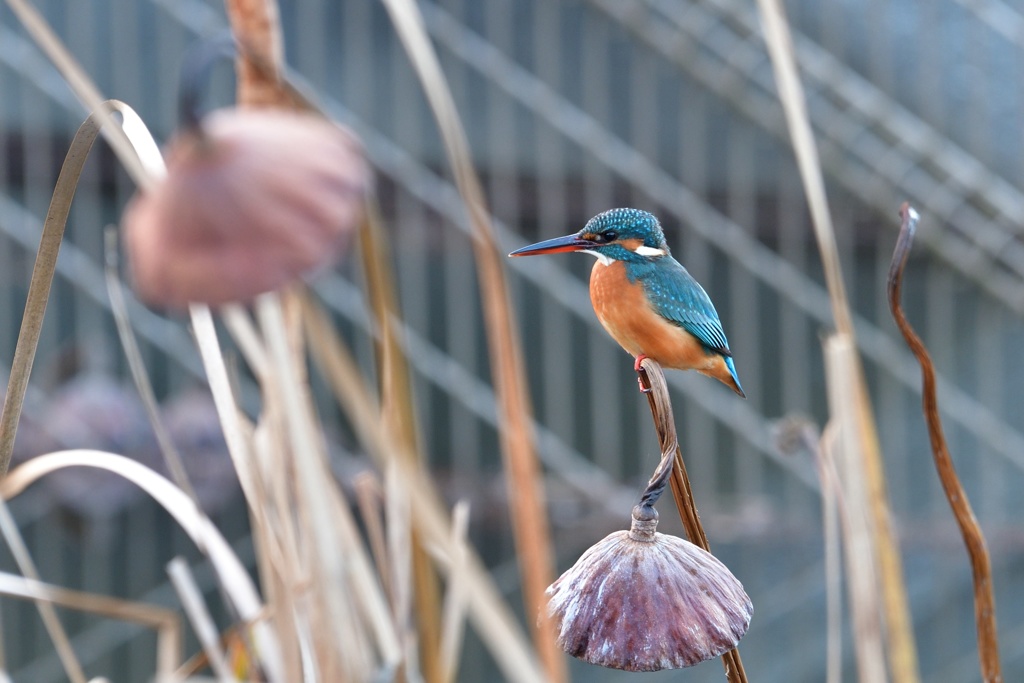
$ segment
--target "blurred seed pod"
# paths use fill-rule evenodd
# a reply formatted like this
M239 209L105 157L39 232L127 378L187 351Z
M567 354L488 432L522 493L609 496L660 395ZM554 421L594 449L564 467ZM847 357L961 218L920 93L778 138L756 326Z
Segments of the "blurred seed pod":
M125 237L136 288L142 298L152 304L181 308L191 301L214 305L247 300L335 262L360 220L370 174L359 143L340 126L311 114L280 111L224 109L205 117L198 128L179 133L165 149L169 174L153 191L134 196L124 214Z
M112 452L132 458L154 470L160 466L159 450L146 414L139 401L137 392L114 377L101 372L87 371L72 378L59 387L47 405L45 426L55 445L54 450L61 448L89 448ZM71 468L55 472L43 480L45 489L66 509L82 519L99 520L113 518L143 498L142 490L126 479L110 472L89 468Z
M169 434L178 450L201 507L209 515L215 515L230 507L240 490L238 479L229 452L211 393L207 389L193 387L184 390L169 398L161 407L162 418Z
M614 532L586 551L576 563L548 588L548 608L558 630L558 643L567 653L593 664L630 671L651 671L687 667L718 656L734 648L746 632L752 615L752 605L740 582L717 558L686 540L656 532L657 514L651 507L645 512L635 507L631 530Z

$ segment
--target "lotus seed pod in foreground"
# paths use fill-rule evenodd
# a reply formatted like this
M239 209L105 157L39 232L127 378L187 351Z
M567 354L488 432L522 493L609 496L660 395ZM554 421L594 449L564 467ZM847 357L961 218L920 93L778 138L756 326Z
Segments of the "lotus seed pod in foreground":
M168 176L151 191L134 197L124 215L125 236L136 289L142 298L152 304L181 307L192 301L214 305L247 300L335 262L360 221L370 174L358 142L337 125L312 115L280 111L227 109L204 118L200 131L188 130L175 137L166 148Z
M718 656L734 648L749 627L753 607L738 579L714 556L684 539L655 532L657 518L642 521L635 509L632 530L612 533L581 556L577 563L548 588L549 611L556 623L559 645L570 654L593 664L631 671L652 671L690 666Z

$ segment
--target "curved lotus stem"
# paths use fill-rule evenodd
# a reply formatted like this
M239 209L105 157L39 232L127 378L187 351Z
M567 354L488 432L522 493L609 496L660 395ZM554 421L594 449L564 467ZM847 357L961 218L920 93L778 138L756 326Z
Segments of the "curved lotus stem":
M962 535L970 560L973 578L976 625L978 635L981 672L985 683L1002 682L990 561L984 536L958 477L946 443L938 407L934 366L924 344L907 321L900 302L903 271L910 251L919 216L909 204L905 203L900 208L901 226L888 277L888 293L891 312L906 342L920 363L922 374L922 403L937 472Z
M710 553L710 547L698 514L677 437L669 394L663 371L658 363L649 358L643 358L638 372L641 389L648 399L663 454L663 460L652 482L661 477L657 475L667 472L683 525L691 542ZM721 655L729 683L745 683L747 679L738 649L734 648ZM674 466L668 467L664 463L671 456Z
M72 201L86 160L105 122L112 120L111 113L115 111L121 114L122 121L119 127L136 152L135 159L150 175L163 175L163 162L156 145L142 121L128 105L116 100L106 100L80 126L70 146L55 186L43 228L43 232L30 282L22 324L16 347L0 422L0 477L5 474L9 466L18 424L44 317L57 259Z

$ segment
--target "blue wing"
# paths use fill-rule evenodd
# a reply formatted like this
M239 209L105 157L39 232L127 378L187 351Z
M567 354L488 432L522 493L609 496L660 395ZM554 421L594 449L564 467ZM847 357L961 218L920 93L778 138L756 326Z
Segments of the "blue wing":
M700 285L683 266L670 257L660 259L656 268L646 268L636 274L656 311L670 322L679 326L695 336L705 348L728 357L732 355L718 315L709 297Z

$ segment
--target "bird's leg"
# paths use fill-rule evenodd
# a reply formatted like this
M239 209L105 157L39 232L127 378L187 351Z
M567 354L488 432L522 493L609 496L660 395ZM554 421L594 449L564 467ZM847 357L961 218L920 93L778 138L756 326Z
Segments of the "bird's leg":
M651 392L652 390L649 382L645 382L646 371L642 366L642 361L648 357L646 355L641 353L635 358L634 369L638 376L637 380L640 390L640 392L646 394Z

